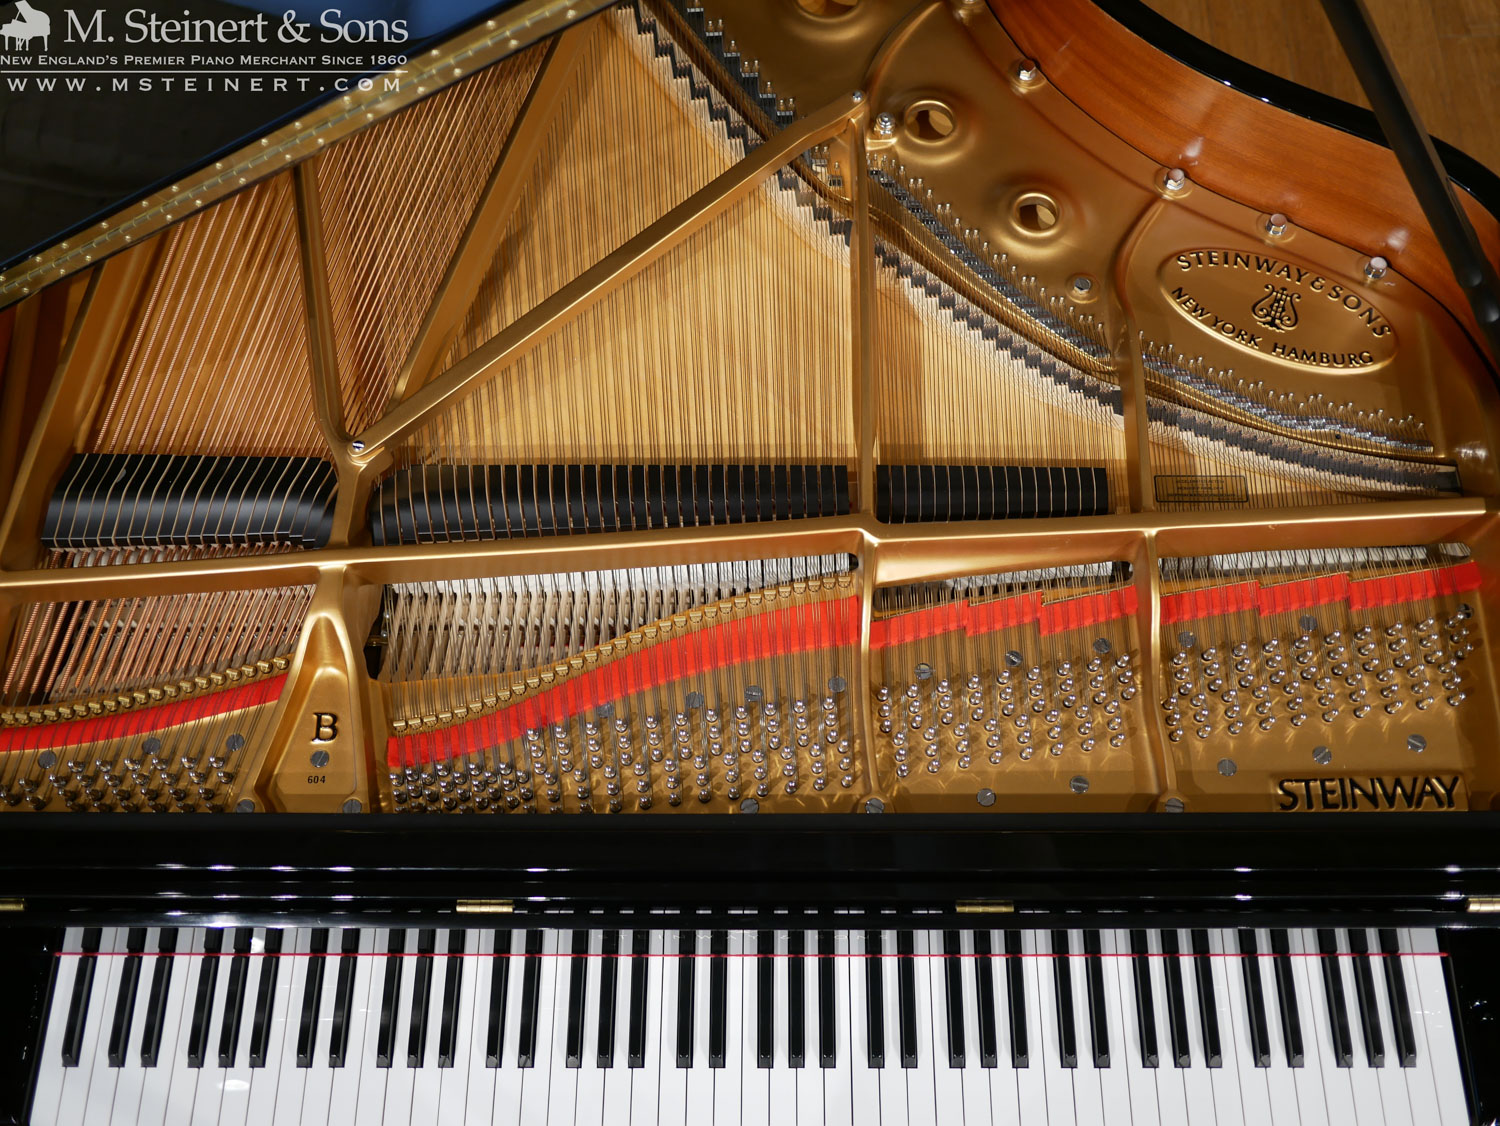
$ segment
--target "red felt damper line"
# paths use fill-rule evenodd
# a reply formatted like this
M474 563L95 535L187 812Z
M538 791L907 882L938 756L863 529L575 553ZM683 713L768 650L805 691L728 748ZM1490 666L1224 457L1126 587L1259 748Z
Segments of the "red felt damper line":
M871 649L880 649L902 645L962 629L969 638L1006 628L1036 623L1042 636L1088 627L1134 614L1138 605L1135 587L1129 586L1052 602L1043 602L1042 592L1035 592L999 600L980 602L955 602L898 615L871 623Z
M30 726L19 726L0 729L0 752L33 751L128 739L150 732L167 730L194 721L213 717L279 700L287 676L284 672L274 677L258 679L247 684L183 698L167 703L120 711L108 715Z
M848 597L781 608L747 617L738 617L632 652L571 677L561 683L488 713L445 728L392 736L388 740L388 765L394 769L446 759L506 743L533 729L568 720L605 703L623 699L679 681L755 661L858 644L859 636L860 598Z
M1347 601L1354 611L1428 600L1444 595L1477 591L1481 580L1478 565L1472 561L1457 565L1415 571L1352 581L1346 573L1265 586L1255 580L1168 595L1162 597L1162 623L1169 624L1231 614L1253 609L1263 617Z

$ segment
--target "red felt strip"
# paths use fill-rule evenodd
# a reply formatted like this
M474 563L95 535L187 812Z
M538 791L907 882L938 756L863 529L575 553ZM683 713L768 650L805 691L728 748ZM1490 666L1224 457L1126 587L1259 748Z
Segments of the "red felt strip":
M1138 607L1137 595L1134 586L1129 586L1044 604L1040 609L1038 620L1040 635L1047 636L1075 629L1086 628L1135 613Z
M1259 609L1262 616L1293 612L1333 603L1347 601L1349 596L1349 576L1345 574L1333 574L1261 587L1259 593Z
M279 698L287 678L283 675L255 680L250 683L148 707L94 717L48 724L0 729L0 753L17 750L33 751L117 740L150 732L167 730L197 720L210 718L270 702Z
M1258 609L1259 583L1252 581L1182 592L1163 596L1161 600L1162 623L1169 624Z
M458 727L472 728L477 745L495 746L519 737L528 730L567 720L607 702L659 688L669 683L764 659L853 645L858 642L859 598L849 598L781 608L745 618L737 618L681 635L588 669L559 684L507 706L453 727L388 737L387 764L399 769L405 758L425 763L454 755Z
M1477 564L1471 561L1454 566L1407 572L1351 582L1349 599L1351 608L1358 610L1430 600L1441 596L1472 592L1479 589L1481 578Z

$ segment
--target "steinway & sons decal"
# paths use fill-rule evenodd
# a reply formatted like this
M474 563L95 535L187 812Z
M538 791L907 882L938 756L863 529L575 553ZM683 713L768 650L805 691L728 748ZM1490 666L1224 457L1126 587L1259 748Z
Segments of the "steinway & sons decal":
M1278 811L1285 812L1348 811L1445 811L1468 806L1459 775L1425 776L1417 775L1359 777L1285 778L1278 780L1274 794Z
M1219 249L1181 251L1164 262L1158 274L1163 293L1182 316L1206 332L1247 351L1304 368L1347 370L1366 369L1387 362L1396 352L1395 332L1364 286L1330 279L1314 269L1258 252Z

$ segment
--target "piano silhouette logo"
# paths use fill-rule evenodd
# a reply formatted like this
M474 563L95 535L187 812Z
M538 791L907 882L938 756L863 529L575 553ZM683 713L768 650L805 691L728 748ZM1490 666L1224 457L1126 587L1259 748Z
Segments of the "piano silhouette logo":
M1281 332L1289 331L1297 325L1299 320L1296 305L1302 295L1284 286L1265 284L1267 293L1252 305L1252 315L1257 323L1269 329Z
M33 6L28 0L15 0L16 16L0 25L0 41L7 50L13 50L20 46L30 47L33 41L40 40L42 49L48 50L51 31L51 19L49 15Z

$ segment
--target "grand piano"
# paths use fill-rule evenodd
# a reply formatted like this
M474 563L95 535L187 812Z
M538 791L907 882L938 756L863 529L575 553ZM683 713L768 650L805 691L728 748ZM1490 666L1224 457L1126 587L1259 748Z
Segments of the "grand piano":
M1500 179L1423 132L1357 1L1324 0L1376 114L1290 86L1182 35L1131 0L633 0L618 4L508 4L48 240L0 269L0 798L1 1120L51 1124L600 1123L1479 1123L1500 1116L1495 920L1500 916L1500 703L1487 617L1498 579Z

